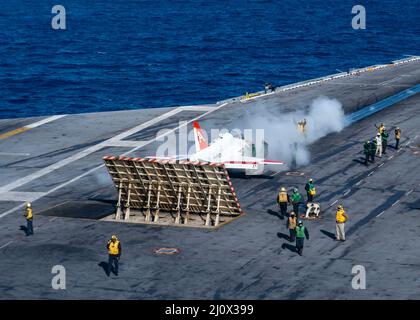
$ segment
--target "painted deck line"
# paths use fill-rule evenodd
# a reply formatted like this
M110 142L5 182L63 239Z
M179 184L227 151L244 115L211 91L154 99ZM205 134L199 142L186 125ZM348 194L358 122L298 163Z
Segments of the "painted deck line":
M383 211L379 214L375 217L379 217L385 213L385 210Z
M6 192L0 193L0 201L27 201L31 202L45 195L45 193L41 192L26 192L8 191L10 192Z
M148 141L142 141L124 140L116 140L114 141L108 141L106 144L107 147L142 147L148 144Z
M405 195L408 196L415 190L413 189L412 189L408 191Z
M334 205L339 201L337 200L336 199L335 201L328 206L332 207Z
M20 153L4 152L0 152L0 156L30 156L30 154L28 153Z
M49 117L34 123L24 126L24 127L32 129L40 126L51 122L64 117L67 115L55 115L50 117Z
M0 247L0 249L2 249L6 247L15 241L12 240L8 242Z
M198 105L194 106L195 105L191 106L181 106L177 108L180 109L184 111L209 111L216 107L214 106L202 106Z
M0 140L5 139L18 134L26 131L30 130L30 128L22 127L15 129L7 132L0 135Z
M391 205L392 207L396 205L401 201L399 200L396 201Z
M25 132L31 129L38 127L42 125L56 120L64 117L67 115L56 115L54 116L48 117L39 121L33 123L4 133L0 135L0 140L5 139L18 134L21 133Z

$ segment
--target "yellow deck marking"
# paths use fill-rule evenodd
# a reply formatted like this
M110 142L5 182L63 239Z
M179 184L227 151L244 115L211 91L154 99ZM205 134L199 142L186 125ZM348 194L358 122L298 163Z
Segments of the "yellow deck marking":
M29 130L40 126L56 120L64 117L67 115L55 115L45 118L44 118L38 121L10 131L2 134L0 134L0 140L4 139Z
M25 127L21 127L16 129L15 129L2 134L0 134L0 140L3 139L5 139L14 135L30 130L32 128Z

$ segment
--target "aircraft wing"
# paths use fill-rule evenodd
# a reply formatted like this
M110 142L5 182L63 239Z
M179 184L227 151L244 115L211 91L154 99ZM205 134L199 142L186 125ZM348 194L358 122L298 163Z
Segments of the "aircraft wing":
M147 159L156 160L188 160L188 155L176 155L174 156L161 157L157 156L148 156L144 157Z
M238 161L232 160L234 161L224 161L223 163L227 165L242 165L246 166L248 165L252 166L259 165L282 165L285 163L281 161L264 159L251 157L247 157L242 160Z
M258 162L258 164L264 164L279 165L283 165L284 163L284 162L276 160L260 159Z

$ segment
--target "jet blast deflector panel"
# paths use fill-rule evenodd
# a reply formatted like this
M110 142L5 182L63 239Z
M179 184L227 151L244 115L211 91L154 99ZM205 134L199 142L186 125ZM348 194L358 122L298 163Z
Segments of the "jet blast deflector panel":
M114 220L144 223L174 225L182 225L206 227L216 227L241 215L242 211L227 171L224 165L219 163L198 162L144 158L136 158L107 156L102 158L118 192L117 209Z

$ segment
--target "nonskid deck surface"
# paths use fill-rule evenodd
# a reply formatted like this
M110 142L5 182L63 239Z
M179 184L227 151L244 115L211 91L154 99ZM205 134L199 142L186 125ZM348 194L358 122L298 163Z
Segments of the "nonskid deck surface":
M102 156L110 154L124 154L138 156L154 154L159 143L155 141L165 127L173 130L186 121L200 120L202 126L227 128L247 110L264 106L279 114L302 108L320 95L338 99L349 113L420 83L420 62L410 63L261 97L243 103L238 101L195 107L152 109L64 116L47 122L44 118L0 120L0 135L38 122L43 123L1 139L0 173L2 178L0 190L0 234L4 240L0 245L0 287L4 298L179 298L207 298L211 299L242 298L252 299L303 298L419 298L418 262L416 247L420 225L416 206L419 196L418 156L415 152L415 144L419 136L420 98L416 95L350 126L341 132L324 137L311 146L312 162L299 170L304 176L275 173L270 177L246 179L234 178L233 183L246 216L211 232L196 229L160 227L102 222L89 219L41 215L55 207L78 212L87 206L98 204L107 212L113 208L116 194L102 162ZM306 222L312 237L304 249L304 257L298 257L286 240L285 222L276 214L275 197L280 185L302 187L308 176L313 177L319 190L318 198L323 210L322 220ZM367 168L360 163L362 143L375 131L373 123L384 122L390 127L398 125L403 129L402 147L399 152L390 147L387 155ZM113 233L119 234L124 246L119 279L107 278L99 264L107 259L104 244ZM343 203L351 218L347 226L348 240L343 244L334 242L334 208L337 202ZM33 201L35 216L35 236L28 238L18 228L24 224L22 205L25 200ZM65 265L67 273L67 289L59 292L51 288L51 267L58 264ZM368 290L351 289L352 267L357 264L366 266ZM181 250L179 254L170 256L155 256L152 250L159 247L175 247Z

